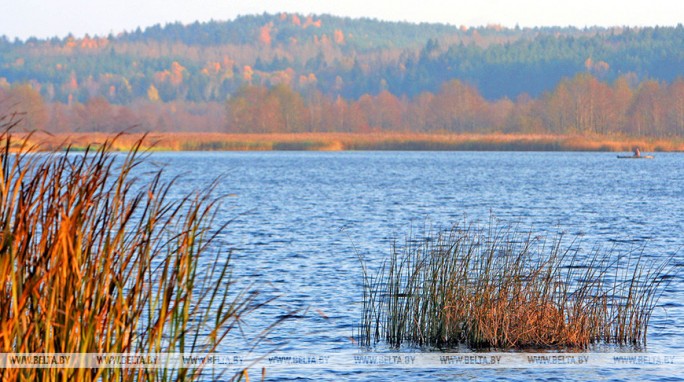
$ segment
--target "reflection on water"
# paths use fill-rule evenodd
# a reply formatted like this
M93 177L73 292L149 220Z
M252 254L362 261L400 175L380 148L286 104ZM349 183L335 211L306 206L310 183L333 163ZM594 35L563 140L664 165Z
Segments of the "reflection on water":
M388 253L393 239L402 240L410 231L419 232L428 227L446 227L464 220L486 223L492 214L505 222L517 223L545 236L561 232L581 236L581 243L588 251L597 246L610 250L617 245L618 251L643 250L645 255L659 258L679 251L678 261L684 265L681 250L684 240L684 157L680 154L660 154L652 161L619 161L610 153L366 152L317 153L313 152L270 152L262 153L156 153L151 160L165 164L168 175L182 174L177 187L183 192L209 184L218 174L226 174L217 194L230 195L222 204L220 217L234 220L218 240L224 248L234 249L235 275L242 285L255 282L266 296L280 295L276 303L247 320L246 333L257 333L265 324L297 307L299 318L277 328L265 345L278 345L280 349L313 352L358 352L352 337L361 315L362 278L358 256L378 265ZM310 370L286 377L320 379L424 379L447 380L471 378L495 380L504 379L557 378L551 371L517 370L462 371L422 370L408 374L383 371L360 374L347 371ZM659 352L682 351L684 344L683 280L679 278L669 287L650 323L648 349ZM606 371L600 378L622 379L624 370ZM245 342L234 338L224 350L244 348ZM643 374L644 379L654 379L653 373ZM596 379L595 370L587 378Z

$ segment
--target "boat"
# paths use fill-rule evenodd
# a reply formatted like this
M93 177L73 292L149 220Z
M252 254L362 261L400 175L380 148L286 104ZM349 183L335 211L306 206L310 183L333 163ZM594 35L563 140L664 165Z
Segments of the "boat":
M618 155L617 158L620 159L654 159L654 156L650 155Z

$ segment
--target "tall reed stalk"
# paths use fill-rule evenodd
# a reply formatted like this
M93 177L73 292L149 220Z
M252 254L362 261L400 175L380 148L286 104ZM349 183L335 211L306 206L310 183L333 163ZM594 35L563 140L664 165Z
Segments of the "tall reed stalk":
M391 255L376 272L371 272L366 263L362 264L364 279L363 317L359 335L361 345L370 346L383 341L395 348L405 345L450 348L465 346L473 349L490 348L500 349L585 348L594 344L643 345L646 341L649 320L658 300L675 270L671 258L656 264L640 252L621 255L610 252L602 254L599 248L585 254L575 241L565 246L562 235L552 242L489 222L488 228L464 227L456 226L434 238L420 241L410 237L403 249L393 244Z
M232 288L230 252L208 253L208 247L222 227L216 225L215 207L218 199L211 197L213 187L178 199L170 196L175 181L164 181L161 171L151 175L150 182L142 182L133 172L144 160L140 150L141 141L127 154L111 154L112 139L96 149L77 154L65 153L33 154L25 141L16 143L6 130L0 137L3 146L0 150L0 353L46 353L213 352L245 316L268 301L258 301L256 292ZM119 369L0 369L0 380L73 380L84 381L107 380L191 380L199 378L203 369Z

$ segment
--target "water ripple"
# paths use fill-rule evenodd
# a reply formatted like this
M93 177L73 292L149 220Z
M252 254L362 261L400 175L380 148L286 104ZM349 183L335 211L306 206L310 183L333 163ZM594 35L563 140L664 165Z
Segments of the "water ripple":
M207 186L216 174L228 173L217 193L238 196L224 199L220 215L225 221L234 219L217 242L224 250L233 249L234 274L239 285L257 284L267 296L279 296L277 302L250 317L246 335L257 333L275 318L297 309L296 318L275 329L268 343L284 345L286 350L315 352L358 352L357 346L350 339L361 316L361 273L359 255L376 267L388 253L393 240L402 241L410 231L418 233L426 227L443 228L465 220L486 225L492 214L503 221L531 228L535 233L552 236L564 231L579 236L585 248L621 248L630 251L642 250L655 259L676 254L682 260L684 241L684 155L660 153L654 161L617 161L611 153L367 152L316 153L310 152L272 152L264 153L154 153L154 160L167 163L168 175L189 174L177 183L182 192ZM337 370L305 370L276 376L280 380L486 380L619 380L628 379L655 380L671 376L630 370L573 371L572 375L553 371L525 369L521 370L455 370L367 371L363 373ZM661 352L681 351L684 343L684 282L679 275L654 312L647 349ZM244 345L238 339L219 350L239 348Z

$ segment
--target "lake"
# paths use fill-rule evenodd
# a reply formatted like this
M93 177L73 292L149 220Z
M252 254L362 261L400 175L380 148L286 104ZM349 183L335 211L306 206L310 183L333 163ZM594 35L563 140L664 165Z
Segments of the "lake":
M277 301L246 320L246 333L256 333L269 321L296 308L298 317L276 328L262 346L277 347L279 351L352 354L361 351L352 339L362 311L362 276L359 257L364 257L371 264L378 264L389 254L392 240L403 241L409 232L420 233L427 227L438 229L466 221L486 225L491 217L552 237L562 231L570 237L581 236L581 247L644 251L648 257L663 258L676 252L680 266L684 257L684 154L658 153L654 160L617 160L615 153L497 152L236 152L204 153L154 153L150 161L164 165L168 176L181 174L176 189L183 192L208 186L216 176L224 174L216 195L230 195L222 203L219 218L232 221L216 243L234 251L234 274L240 286L252 283L267 296L279 296ZM313 369L274 371L268 375L278 379L435 380L474 379L499 380L557 380L560 374L552 369L506 368L491 370L407 369L367 369L359 370ZM647 351L673 354L684 350L684 282L680 274L667 290L653 316L649 330ZM624 369L563 371L563 379L620 379L628 377L651 381L664 377L657 372ZM220 351L228 352L245 346L244 341L230 339ZM380 346L378 352L394 351ZM417 349L400 349L409 353Z

